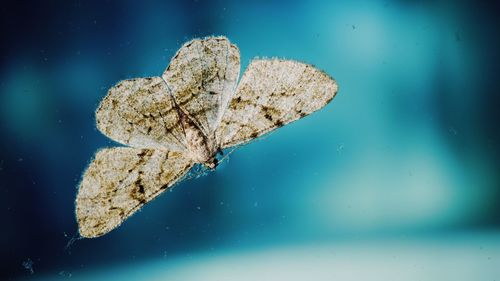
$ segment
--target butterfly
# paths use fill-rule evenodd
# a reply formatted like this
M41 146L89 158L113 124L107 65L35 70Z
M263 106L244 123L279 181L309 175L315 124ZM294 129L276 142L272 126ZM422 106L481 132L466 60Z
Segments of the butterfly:
M240 65L239 49L225 37L208 37L189 41L181 47L161 76L123 80L110 89L96 110L97 128L107 137L126 146L100 149L82 176L75 204L80 236L91 238L101 236L118 227L122 222L147 203L182 179L196 163L211 169L215 169L218 163L216 155L224 149L246 143L284 125L301 118L323 107L333 99L338 89L337 83L330 76L310 65L291 60L271 59L253 59L239 81Z

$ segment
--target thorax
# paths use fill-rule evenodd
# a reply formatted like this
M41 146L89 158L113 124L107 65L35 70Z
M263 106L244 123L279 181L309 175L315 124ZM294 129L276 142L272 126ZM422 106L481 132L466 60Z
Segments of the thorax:
M215 138L213 134L209 135L205 134L200 127L191 120L188 116L185 115L181 118L186 138L188 151L192 160L198 163L204 164L210 168L214 168L216 164L215 155L216 157L217 150Z

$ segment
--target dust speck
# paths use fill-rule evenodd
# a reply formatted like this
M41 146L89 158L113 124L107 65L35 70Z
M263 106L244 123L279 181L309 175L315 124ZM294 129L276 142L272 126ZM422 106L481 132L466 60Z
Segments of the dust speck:
M29 257L28 259L22 262L22 266L28 271L31 273L29 274L34 274L33 264L34 264L32 260Z

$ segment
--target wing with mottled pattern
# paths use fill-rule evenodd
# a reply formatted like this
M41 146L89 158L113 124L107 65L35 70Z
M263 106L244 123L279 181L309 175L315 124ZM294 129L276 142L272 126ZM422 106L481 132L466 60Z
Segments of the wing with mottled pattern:
M104 134L117 142L137 148L151 148L175 151L184 151L186 148L186 141L181 122L172 97L168 92L166 84L161 77L154 77L150 78L142 78L123 80L109 90L107 95L101 102L96 112L96 120L98 129Z
M240 69L240 60L239 51L237 47L229 42L228 38L222 37L210 37L203 39L195 39L183 45L174 57L165 71L162 76L166 82L170 91L178 105L188 113L206 135L212 134L218 126L229 101L234 93Z
M186 174L193 164L184 154L177 152L168 152L158 150L118 147L100 150L84 174L79 189L76 201L76 213L80 234L84 237L97 237L107 233L118 226L127 218L148 202L173 185Z
M253 60L245 72L216 133L217 139L222 148L228 147L244 143L282 126L305 116L321 108L331 101L336 94L338 88L336 82L326 74L310 65L294 61L273 59L269 60Z

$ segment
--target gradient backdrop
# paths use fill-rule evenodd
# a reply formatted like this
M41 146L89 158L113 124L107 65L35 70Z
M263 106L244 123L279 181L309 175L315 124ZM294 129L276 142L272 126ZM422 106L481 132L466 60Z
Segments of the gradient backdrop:
M499 5L456 1L205 1L45 1L26 3L5 0L0 7L1 38L0 53L0 278L15 280L114 280L493 280L500 277L500 259L499 88L500 58ZM254 56L288 58L311 63L333 76L341 86L338 96L325 109L235 151L228 161L207 176L183 182L145 207L116 230L98 239L79 239L66 248L69 241L78 234L73 205L81 175L97 149L116 145L95 129L94 111L107 90L121 79L160 75L178 48L188 39L215 34L228 36L241 49L242 71Z

